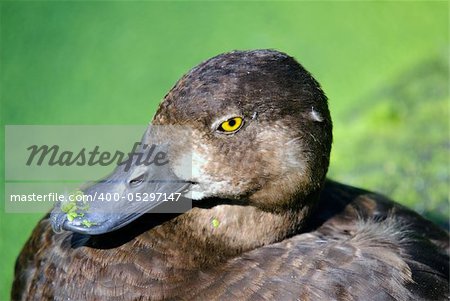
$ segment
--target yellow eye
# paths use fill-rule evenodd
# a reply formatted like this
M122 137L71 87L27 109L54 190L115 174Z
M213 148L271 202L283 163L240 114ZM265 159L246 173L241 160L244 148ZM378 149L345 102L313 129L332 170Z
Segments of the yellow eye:
M243 123L243 119L240 117L233 117L221 123L218 129L218 130L226 133L230 133L235 132L238 130L239 130Z

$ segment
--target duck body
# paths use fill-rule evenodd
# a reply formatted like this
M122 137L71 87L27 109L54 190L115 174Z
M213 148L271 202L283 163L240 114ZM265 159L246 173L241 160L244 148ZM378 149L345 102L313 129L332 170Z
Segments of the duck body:
M58 206L37 225L17 260L12 295L12 300L449 300L449 234L414 212L378 194L326 180L332 137L332 125L326 98L319 85L305 69L289 56L273 50L232 51L205 61L185 75L165 97L151 124L155 126L175 125L190 129L191 143L184 143L184 135L158 133L149 128L142 141L158 139L174 144L167 170L137 166L128 171L120 167L105 180L82 190L85 195L100 191L114 191L119 194L164 190L190 192L194 208L182 214L145 213L153 208L145 207L129 214L120 202L112 204L114 212L102 211L102 204L94 201L85 215L94 221L93 226L85 227L76 220L69 220ZM183 173L180 163L187 153L191 162L189 174ZM163 184L154 184L160 176L164 175Z
M128 226L111 235L90 236L68 232L57 234L53 232L48 218L41 220L17 261L15 281L12 300L272 300L448 300L449 282L448 234L414 212L377 194L329 181L325 185L318 207L307 232L299 233L275 243L242 252L237 250L224 252L212 244L209 249L207 241L199 242L177 227L179 216L156 227L140 218L133 227ZM136 225L143 232L138 235L135 229ZM215 231L213 227L204 231Z

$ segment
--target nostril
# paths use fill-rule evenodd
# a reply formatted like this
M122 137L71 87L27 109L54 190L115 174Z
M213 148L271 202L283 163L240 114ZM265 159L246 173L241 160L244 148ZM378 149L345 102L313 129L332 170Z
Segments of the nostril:
M145 174L143 174L139 176L130 180L129 182L129 186L133 188L138 186L142 184L144 182Z

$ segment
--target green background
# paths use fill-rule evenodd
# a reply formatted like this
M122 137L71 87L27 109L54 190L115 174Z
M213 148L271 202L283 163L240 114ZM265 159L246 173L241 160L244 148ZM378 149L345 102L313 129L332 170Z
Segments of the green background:
M167 2L66 2L40 1L36 2L0 2L0 17L1 123L7 124L145 124L151 119L160 100L182 74L203 60L220 53L236 49L275 48L296 57L321 83L329 98L335 133L330 174L333 179L384 193L442 224L448 226L449 174L449 69L448 2ZM15 258L41 214L8 214L4 212L4 204L0 201L0 278L0 300L8 299ZM1 136L1 155L3 159L4 140Z

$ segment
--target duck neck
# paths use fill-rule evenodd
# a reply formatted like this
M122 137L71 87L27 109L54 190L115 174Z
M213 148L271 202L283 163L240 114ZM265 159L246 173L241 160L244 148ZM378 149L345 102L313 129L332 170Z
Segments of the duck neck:
M195 267L212 265L264 245L272 244L292 235L300 230L305 219L309 213L309 205L298 209L290 209L279 212L268 212L252 206L224 205L219 205L209 209L194 208L182 215L162 225L155 230L164 235L166 239L158 241L167 244L164 248L170 248L171 252L169 256L175 257L167 260L182 261L191 268Z

